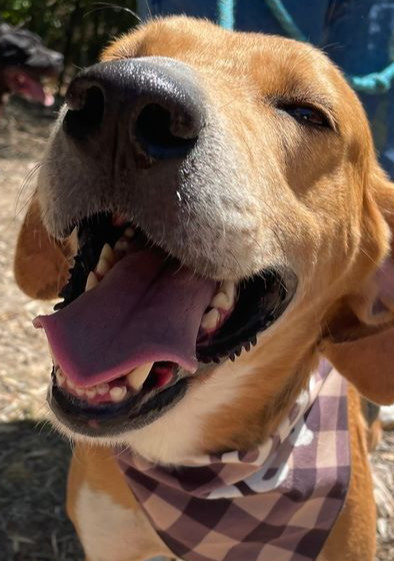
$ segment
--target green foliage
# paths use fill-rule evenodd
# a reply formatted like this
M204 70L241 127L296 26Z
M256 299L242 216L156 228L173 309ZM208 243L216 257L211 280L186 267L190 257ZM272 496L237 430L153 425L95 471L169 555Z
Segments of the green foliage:
M39 34L47 46L64 54L68 78L76 69L89 65L96 61L100 52L106 44L116 36L132 28L137 23L137 19L131 12L136 12L136 0L117 0L116 2L91 0L0 0L0 21L4 21L12 25L25 27Z

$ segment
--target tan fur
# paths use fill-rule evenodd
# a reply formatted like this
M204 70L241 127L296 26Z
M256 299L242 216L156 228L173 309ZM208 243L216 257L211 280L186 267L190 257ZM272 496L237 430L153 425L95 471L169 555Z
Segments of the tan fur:
M109 497L113 503L130 511L140 511L138 504L129 489L118 467L111 450L97 446L85 446L77 444L74 451L68 477L67 512L75 527L83 544L83 534L76 507L81 489L84 485L88 485L90 490L98 495ZM149 526L148 520L143 522L147 529L144 535L138 535L139 541L139 547L135 549L133 557L144 559L158 555L168 555L169 551ZM125 561L130 558L125 550ZM103 529L97 528L98 533ZM106 515L111 516L110 511Z
M30 297L41 299L51 299L56 297L67 280L69 268L71 264L71 257L75 252L75 248L70 240L59 242L50 236L43 226L40 208L36 196L34 196L27 213L18 237L14 267L14 276L20 288Z
M349 430L350 434L352 467L350 485L345 505L327 541L319 561L352 561L373 560L376 544L375 535L376 511L372 489L372 484L367 454L366 426L361 411L359 398L354 388L349 388Z
M237 156L238 171L244 182L237 185L238 200L233 204L245 222L237 226L234 237L241 246L241 258L230 264L216 255L215 277L239 279L271 264L291 266L297 272L300 288L297 298L281 319L262 335L256 348L238 359L235 364L246 373L235 398L203 417L199 453L254 445L270 433L287 411L323 353L365 396L380 402L394 401L391 350L394 340L394 291L382 286L380 274L384 263L392 271L391 232L394 226L394 189L377 164L368 124L359 101L335 66L321 53L309 46L277 37L228 32L209 23L187 18L169 18L154 21L114 42L103 54L103 60L154 55L172 57L185 63L197 74L213 111L220 116L223 133ZM352 453L352 478L346 504L321 556L321 561L372 561L375 541L375 512L367 456L366 431L361 418L359 400L356 390L349 391L349 411ZM79 443L70 474L68 509L78 529L74 506L83 480L93 488L112 497L114 502L133 510L136 506L113 461L105 457L105 452ZM277 112L273 104L277 98L304 101L324 110L334 130L327 134L303 130L290 119ZM54 139L49 149L54 150L41 171L38 194L45 226L56 233L53 202L50 195L57 172L68 180L71 174ZM49 292L37 269L37 263L26 260L25 244L29 243L29 215L23 228L17 250L16 271L19 284L28 293L36 297ZM64 267L63 246L58 244L49 259L54 268L56 281ZM216 383L224 367L220 367L193 381L194 385ZM202 253L196 254L193 265L205 272L211 267ZM139 558L143 552L134 552L127 561ZM199 251L200 246L196 241L192 251Z

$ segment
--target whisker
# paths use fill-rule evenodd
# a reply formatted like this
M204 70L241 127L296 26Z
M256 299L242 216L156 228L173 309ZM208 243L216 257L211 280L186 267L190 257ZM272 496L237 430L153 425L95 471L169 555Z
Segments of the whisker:
M25 190L30 184L42 165L42 163L37 163L27 174L23 181L16 198L15 204L14 217L16 217L21 214L22 211L24 211L31 201L32 197L33 197L34 193L32 193L28 196L27 200L21 203L21 198Z
M152 19L153 19L153 15L149 4L149 0L144 0L144 2L148 11L149 15L149 18Z
M119 10L127 13L131 15L140 23L142 23L142 20L136 12L127 7L105 2L95 2L93 5L98 7L93 8L87 12L83 16L84 18L92 14L92 13L100 11L106 9L110 9Z

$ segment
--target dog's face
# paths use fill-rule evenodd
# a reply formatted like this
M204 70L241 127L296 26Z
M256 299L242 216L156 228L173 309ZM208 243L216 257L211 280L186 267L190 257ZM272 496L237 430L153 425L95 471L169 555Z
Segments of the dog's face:
M45 47L40 37L30 31L13 27L3 23L0 27L0 95L7 93L12 93L49 106L53 103L53 96L46 92L41 82L42 78L58 76L63 66L63 55Z
M338 338L370 329L364 325L381 321L369 318L371 284L375 272L389 252L389 227L378 207L380 199L393 204L392 190L376 163L368 125L362 107L338 70L316 48L279 37L227 32L210 23L186 18L171 18L152 22L116 42L103 54L103 62L82 72L72 83L39 174L38 197L44 225L52 236L64 239L77 226L80 250L71 278L63 292L65 306L53 316L38 318L36 325L45 328L54 358L55 368L49 402L62 428L78 436L130 444L146 456L163 461L181 461L184 454L252 445L284 414L317 362L317 347L328 330L338 330ZM383 323L390 320L387 299L381 311ZM29 281L18 279L29 293Z

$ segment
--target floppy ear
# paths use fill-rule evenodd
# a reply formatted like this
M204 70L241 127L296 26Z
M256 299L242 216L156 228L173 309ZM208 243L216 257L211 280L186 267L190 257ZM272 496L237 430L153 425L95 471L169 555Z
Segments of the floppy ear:
M367 212L363 233L362 251L369 261L381 264L368 274L360 290L342 300L328 324L327 335L321 343L320 350L340 373L356 386L360 393L370 400L380 404L389 404L394 402L394 247L391 236L394 231L394 186L379 174L379 179L363 211Z
M51 237L47 231L41 219L41 212L37 197L34 195L27 212L18 237L14 261L14 273L16 281L21 290L31 297L41 299L51 299L57 297L61 288L65 285L68 276L73 250L71 241L60 242Z

